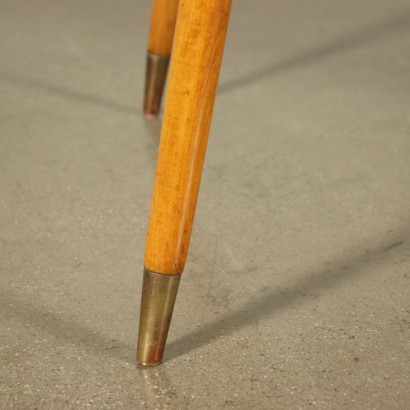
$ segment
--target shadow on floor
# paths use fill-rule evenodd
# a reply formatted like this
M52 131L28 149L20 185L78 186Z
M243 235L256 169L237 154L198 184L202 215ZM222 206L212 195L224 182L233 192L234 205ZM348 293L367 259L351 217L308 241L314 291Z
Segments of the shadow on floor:
M297 303L301 303L311 299L312 293L323 292L362 274L366 265L379 262L390 256L392 252L404 244L404 235L380 248L376 248L353 257L344 259L340 258L331 265L319 272L315 272L296 282L293 286L283 289L272 290L265 288L260 291L261 297L256 300L251 300L234 312L203 326L168 345L165 354L165 359L171 360L204 346L241 328L255 323Z
M353 49L368 43L374 42L386 35L392 34L400 30L409 28L410 24L410 10L403 10L403 12L384 22L372 25L341 37L328 43L306 51L306 52L291 57L281 62L276 62L265 67L259 68L245 76L227 81L218 88L218 94L224 94L241 87L264 80L269 77L297 68L314 63L325 58L331 57L342 52Z
M82 104L88 104L98 106L122 113L135 115L137 114L142 115L142 111L136 102L135 107L128 106L97 95L95 94L72 89L66 86L58 84L53 84L41 79L29 77L21 74L11 73L4 70L0 70L0 81L15 86L38 90L46 94L56 96ZM141 101L139 105L143 105ZM138 103L138 98L135 99Z
M9 289L2 288L0 291L0 308L4 318L9 318L38 329L42 333L62 341L64 343L70 343L87 351L105 355L124 361L132 363L134 359L136 350L136 333L135 336L135 344L125 345L112 338L108 338L70 318L56 313L39 305L35 305L32 301L26 300L22 300Z
M310 298L313 292L322 291L333 288L340 284L361 274L364 266L374 262L379 262L404 244L404 234L382 247L361 253L354 258L340 259L321 272L316 272L302 279L289 288L273 290L266 288L262 289L260 299L252 300L245 304L238 310L200 328L169 344L165 353L165 359L171 360L210 343L239 329L278 312L297 303L302 303ZM113 338L108 338L85 326L72 319L35 305L29 301L20 299L9 289L3 287L0 291L0 305L3 316L34 327L44 333L61 340L65 343L70 343L94 354L102 354L121 361L134 362L136 344L124 344Z
M410 20L410 10L403 10L403 12L390 19L385 22L376 24L346 35L321 46L316 47L298 55L289 58L281 62L275 62L265 67L260 68L240 78L228 81L218 87L218 94L222 94L227 93L233 90L265 79L276 74L303 66L334 55L344 51L358 47L364 44L376 41L385 35L390 34L402 29L408 29ZM22 87L33 88L47 93L78 102L92 104L127 114L137 114L142 115L142 111L138 104L139 97L136 98L136 106L132 107L119 103L97 95L77 90L73 90L63 85L52 84L44 80L36 78L31 78L22 74L13 73L2 70L0 73L0 81Z

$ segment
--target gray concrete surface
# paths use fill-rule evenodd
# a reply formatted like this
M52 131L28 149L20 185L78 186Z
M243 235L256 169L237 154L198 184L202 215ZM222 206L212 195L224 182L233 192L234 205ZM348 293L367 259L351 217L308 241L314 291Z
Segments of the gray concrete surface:
M164 365L150 369L139 369L134 362L144 245L160 121L145 121L141 115L146 36L149 18L149 1L114 0L26 1L0 1L0 227L1 251L0 298L1 332L0 408L26 409L165 409L248 408L267 409L405 409L410 407L408 346L410 251L410 6L408 1L341 0L337 1L236 0L234 5L189 258L180 289Z

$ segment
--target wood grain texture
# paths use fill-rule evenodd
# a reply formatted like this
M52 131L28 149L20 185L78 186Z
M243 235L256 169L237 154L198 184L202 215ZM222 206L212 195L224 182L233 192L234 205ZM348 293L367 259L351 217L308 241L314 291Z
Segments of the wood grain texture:
M166 101L150 217L144 266L151 271L166 274L179 274L183 271L187 255L199 188L217 86L230 10L231 0L181 0L179 8L171 62L167 101Z
M170 55L172 47L178 7L178 0L153 0L150 29L148 45L148 51L155 54L162 55Z

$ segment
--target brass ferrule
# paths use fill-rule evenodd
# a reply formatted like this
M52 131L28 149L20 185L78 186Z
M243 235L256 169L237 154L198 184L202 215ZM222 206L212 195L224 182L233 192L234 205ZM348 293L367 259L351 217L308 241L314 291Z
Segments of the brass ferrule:
M146 78L145 82L144 111L145 116L149 117L153 117L157 115L159 111L167 74L170 59L170 55L159 55L154 53L148 52L147 57Z
M181 275L160 274L144 269L144 273L141 304L137 354L137 359L138 363L144 366L155 366L161 363L176 298Z

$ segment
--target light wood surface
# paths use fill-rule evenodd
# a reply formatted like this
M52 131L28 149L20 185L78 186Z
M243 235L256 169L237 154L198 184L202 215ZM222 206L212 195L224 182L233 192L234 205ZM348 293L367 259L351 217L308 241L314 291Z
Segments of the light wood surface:
M178 6L178 0L153 0L150 29L148 45L148 51L158 55L170 55L172 47Z
M187 255L202 171L220 68L231 4L231 0L180 0L177 23L171 62L168 92L164 115L148 232L145 256L145 267L151 271L166 274L179 274L183 271Z

